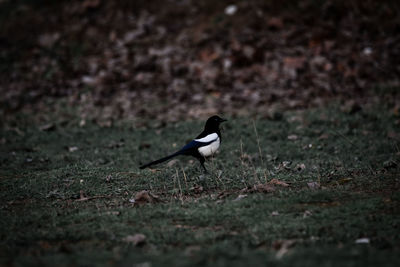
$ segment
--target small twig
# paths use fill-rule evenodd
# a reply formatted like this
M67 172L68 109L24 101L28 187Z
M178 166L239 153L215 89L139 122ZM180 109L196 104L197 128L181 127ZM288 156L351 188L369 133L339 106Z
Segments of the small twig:
M258 145L259 153L262 165L264 168L264 163L263 159L262 152L260 144L260 142L257 129L255 123L254 119L253 121L253 126L255 131L257 143ZM267 181L267 174L265 170L263 170L263 173L264 177L266 183ZM268 171L268 167L265 165L266 170Z
M182 166L181 167L183 174L185 183L186 191L188 190L187 177L184 170Z
M244 165L243 157L244 158L243 146L242 137L240 140L240 144L241 154L240 158L242 166Z
M256 121L252 120L254 129L256 136L257 143L258 145L259 153L262 165L264 165L263 160L262 153L260 145L260 142L258 134L256 127L255 122Z
M180 194L180 198L182 201L182 190L179 177L178 170L179 169L175 168L176 172L176 178L178 181L179 190Z
M79 202L83 201L86 201L94 199L103 198L110 198L110 196L107 196L104 195L100 196L86 197L82 197L74 201L81 201Z

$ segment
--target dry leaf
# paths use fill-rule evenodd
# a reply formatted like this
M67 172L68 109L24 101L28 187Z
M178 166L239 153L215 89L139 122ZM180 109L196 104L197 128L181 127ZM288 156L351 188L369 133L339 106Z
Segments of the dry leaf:
M39 36L39 40L38 41L39 45L44 46L42 47L50 48L59 40L61 36L60 33L56 32L57 33L47 34L43 34Z
M160 202L160 201L159 197L145 190L138 192L135 196L133 203L137 204L141 204L150 203Z
M85 196L85 194L83 190L82 190L80 190L80 198L78 199L83 200L89 199Z
M317 182L308 182L307 184L310 189L319 189L321 187L319 183Z
M306 58L302 56L298 56L300 57L286 57L283 59L283 63L286 68L293 69L299 69L303 68L304 65L306 61Z
M223 199L229 196L231 194L229 192L223 191L219 193L216 197L218 199Z
M383 163L383 167L386 169L394 168L398 165L397 164L394 160L388 160L384 162Z
M237 12L238 9L236 5L230 5L226 7L224 11L226 15L232 16L233 15Z
M95 8L99 6L100 2L100 0L85 0L84 2L83 0L82 7L84 9L91 8Z
M241 194L239 195L238 196L238 197L232 201L238 201L242 199L247 197L247 195L245 194Z
M300 163L302 164L297 164L295 168L297 171L301 171L305 169L306 167L304 163Z
M320 140L325 140L329 138L329 134L325 133L321 134L318 138Z
M263 184L258 184L253 186L253 190L256 191L265 193L269 193L275 191L275 188L269 184L267 183Z
M352 178L343 178L339 180L338 181L339 184L344 184L349 182L353 180Z
M188 190L192 191L197 194L201 193L205 190L204 189L202 186L196 185L192 187Z
M350 100L346 102L341 108L342 111L349 114L353 114L361 110L362 108L360 104L354 100Z
M296 242L296 240L291 239L289 240L281 240L275 241L272 245L272 246L276 251L277 249L276 257L277 259L281 259L289 250L289 248L293 247Z
M170 160L166 165L169 167L172 167L173 166L179 161L175 159L172 159L174 160Z
M70 152L74 152L78 150L79 148L75 146L71 146L73 147L68 147L68 151Z
M368 238L360 238L354 241L356 242L354 243L359 244L368 244L370 243L370 239Z
M387 133L387 137L394 139L400 140L400 134L394 131L390 131Z
M56 127L54 123L47 123L49 124L45 124L39 127L40 130L43 131L51 131L55 129Z
M278 180L274 178L274 180L273 178L270 182L269 180L269 184L278 185L285 187L288 187L289 185L288 183Z
M312 215L312 212L308 210L305 210L303 214L303 218L306 218Z
M123 239L124 242L131 243L135 246L139 246L144 244L146 240L146 236L142 234L138 233L140 234L130 235L129 235L124 238Z
M276 17L272 17L268 19L267 24L269 28L274 29L282 29L284 24L283 25L283 20L280 18Z
M112 175L107 175L105 179L106 182L108 183L112 181Z

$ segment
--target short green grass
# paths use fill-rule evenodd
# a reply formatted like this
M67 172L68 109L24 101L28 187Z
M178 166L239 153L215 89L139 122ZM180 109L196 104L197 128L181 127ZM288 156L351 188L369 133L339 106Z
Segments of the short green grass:
M399 119L385 109L377 108L348 114L332 108L284 113L277 120L241 118L230 118L223 128L223 139L220 153L206 165L211 173L203 175L198 162L182 157L173 164L161 164L150 170L138 170L139 164L161 157L176 150L202 129L203 122L183 122L165 127L137 128L125 123L107 129L89 123L81 128L76 120L54 124L55 129L43 131L27 122L1 128L0 175L0 265L21 266L111 266L242 266L246 263L250 266L399 266L400 232L399 153ZM291 184L287 187L275 185L275 191L267 193L254 192L253 186L271 181L275 179ZM159 202L138 205L131 202L142 189L158 196ZM123 241L125 237L139 233L146 235L146 242L139 246ZM368 238L369 244L355 244L358 238ZM308 183L318 183L320 187L311 189Z

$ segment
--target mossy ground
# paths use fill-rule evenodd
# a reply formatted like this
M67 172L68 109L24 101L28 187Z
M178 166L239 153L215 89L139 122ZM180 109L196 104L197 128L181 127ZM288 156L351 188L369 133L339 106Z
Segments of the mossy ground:
M399 150L399 120L386 109L377 107L350 114L333 107L323 109L284 113L269 119L230 118L223 128L223 139L220 153L206 165L210 172L207 176L202 173L198 162L182 157L173 164L161 164L154 169L138 170L139 164L161 157L176 150L202 129L203 121L183 122L162 127L137 128L127 123L106 128L90 124L79 126L79 120L59 122L42 130L26 121L19 121L16 127L7 126L1 129L0 174L0 237L0 264L14 266L111 266L244 266L264 266L270 264L280 266L399 266L400 235ZM158 202L139 205L132 203L136 193L146 189L160 198ZM276 185L273 192L263 193L250 190L254 185L266 183L273 178L288 183L288 187ZM139 246L123 241L125 237L139 233L146 235L146 242ZM368 244L356 244L356 239L368 238Z

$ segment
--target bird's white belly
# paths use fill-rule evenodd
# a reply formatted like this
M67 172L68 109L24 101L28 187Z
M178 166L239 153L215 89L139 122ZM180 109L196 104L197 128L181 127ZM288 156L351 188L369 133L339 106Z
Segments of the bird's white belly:
M220 145L220 140L218 137L215 141L210 144L209 145L198 148L199 153L204 157L208 157L214 154L218 149Z

